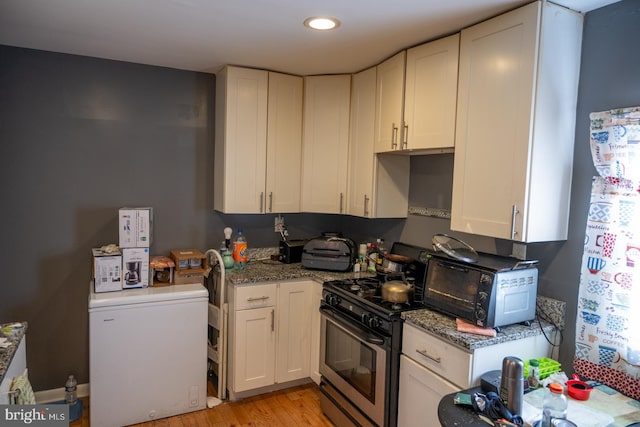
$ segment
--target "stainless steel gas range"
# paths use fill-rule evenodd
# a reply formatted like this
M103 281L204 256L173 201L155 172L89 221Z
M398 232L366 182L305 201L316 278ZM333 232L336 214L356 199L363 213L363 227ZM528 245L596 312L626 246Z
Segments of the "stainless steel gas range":
M320 365L321 381L321 406L324 413L338 426L393 426L397 425L398 387L403 321L400 316L403 311L423 308L422 299L426 267L424 261L425 249L395 242L390 253L407 256L413 259L400 278L397 273L368 278L328 281L323 283L323 300L320 308L322 321ZM383 283L391 278L396 279L401 278L414 284L414 292L408 302L401 304L394 304L383 300L381 290Z

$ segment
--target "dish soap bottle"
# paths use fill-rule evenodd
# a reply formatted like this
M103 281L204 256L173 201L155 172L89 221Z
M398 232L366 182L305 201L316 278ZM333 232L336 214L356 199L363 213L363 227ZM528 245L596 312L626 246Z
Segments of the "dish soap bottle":
M238 228L237 235L233 245L233 258L236 264L236 268L242 269L246 268L247 258L248 260L248 254L247 241L243 234L243 228Z

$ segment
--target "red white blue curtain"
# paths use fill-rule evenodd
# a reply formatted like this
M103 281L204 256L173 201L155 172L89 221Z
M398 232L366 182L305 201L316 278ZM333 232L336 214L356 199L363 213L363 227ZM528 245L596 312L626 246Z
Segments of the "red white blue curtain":
M640 399L640 106L590 114L590 143L593 161L599 175L593 178L591 197L588 213L578 299L578 314L576 322L576 346L573 366L576 373L588 379L600 381L635 399Z

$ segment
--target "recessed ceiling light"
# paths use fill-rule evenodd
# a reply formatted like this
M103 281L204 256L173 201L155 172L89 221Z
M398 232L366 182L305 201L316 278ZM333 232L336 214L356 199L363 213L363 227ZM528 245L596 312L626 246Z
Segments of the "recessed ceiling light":
M324 30L329 30L339 27L340 23L336 18L328 17L310 17L305 20L304 23L305 26L312 29L326 31Z

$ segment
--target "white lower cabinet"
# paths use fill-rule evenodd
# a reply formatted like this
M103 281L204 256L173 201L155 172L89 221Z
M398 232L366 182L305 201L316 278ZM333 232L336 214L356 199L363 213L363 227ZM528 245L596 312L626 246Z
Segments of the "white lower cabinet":
M441 398L450 393L480 385L480 376L489 371L501 369L503 358L507 356L515 356L525 360L546 356L550 350L550 345L542 334L492 345L472 350L466 350L415 326L405 322L403 328L403 340L399 384L398 427L419 425L432 426L440 425L437 410Z
M287 282L268 282L257 284L235 286L230 294L229 357L229 393L231 400L251 395L253 390L268 391L264 388L292 381L305 379L310 377L312 329L311 323L312 315L312 293L316 282L309 280L298 280Z
M229 360L233 360L234 370L231 379L232 390L239 392L270 385L274 383L275 373L275 331L274 324L275 306L236 311L233 320L235 340L233 347L233 356Z
M458 387L432 372L406 356L402 354L400 366L399 401L398 426L414 426L418 425L431 426L436 426L440 425L437 414L437 410L440 399L447 394L461 390Z

